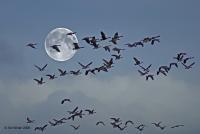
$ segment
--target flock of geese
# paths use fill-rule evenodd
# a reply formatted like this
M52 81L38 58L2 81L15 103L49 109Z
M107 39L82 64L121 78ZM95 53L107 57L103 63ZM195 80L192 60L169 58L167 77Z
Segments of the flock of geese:
M90 62L86 64L79 62L77 63L79 64L81 69L76 70L72 70L68 72L64 69L58 69L59 74L57 76L54 74L47 74L46 76L51 80L52 80L59 77L58 76L73 75L77 76L82 74L86 75L91 74L95 75L100 72L108 72L109 70L110 69L114 67L115 61L119 60L123 58L121 52L125 50L124 48L120 48L118 44L118 41L125 36L119 35L117 31L113 36L114 37L109 37L102 31L100 32L101 36L100 38L96 38L95 36L89 37L84 37L82 40L84 41L90 46L94 49L98 49L102 48L106 51L110 53L112 52L110 51L116 52L116 54L111 54L111 57L108 59L102 59L103 63L99 66L93 68L89 67L94 63ZM140 61L138 57L133 57L133 64L138 67L138 72L142 77L143 75L148 82L149 79L154 80L155 75L162 75L167 76L167 74L173 67L178 68L179 64L180 63L185 69L189 69L192 68L195 63L196 62L188 63L189 61L195 57L188 57L186 53L180 52L182 53L177 53L176 57L173 57L174 61L168 64L170 65L163 65L159 67L158 68L155 72L156 73L151 73L151 68L152 64L146 67L144 67L143 62L141 59ZM135 43L128 43L123 45L129 47L127 48L139 47L139 46L143 47L147 44L155 45L155 44L160 42L160 36L155 36L151 37L146 37L139 41L133 42ZM60 50L60 45L52 45L50 48L59 53L63 50ZM40 79L34 79L39 85L44 84L45 82L43 77L38 78ZM33 66L38 69L40 71L44 71L48 64L45 64L45 65L41 67L37 65ZM73 43L74 48L72 49L77 50L84 48L77 43ZM27 46L34 49L38 48L36 43L30 43L25 46ZM106 40L107 40L113 44L105 45L105 46L98 44L101 42ZM72 36L77 32L72 32L67 34L65 35L67 36Z
M79 109L79 107L77 105L75 108L70 111L66 111L68 112L68 115L58 119L53 118L52 120L47 121L47 123L43 125L34 127L34 131L41 131L41 132L45 131L47 127L54 127L65 124L70 120L74 121L80 119L81 119L86 116L89 116L97 114L97 112L93 109ZM114 129L118 129L118 130L122 131L128 128L128 127L132 127L142 133L146 127L148 127L150 126L142 123L135 123L135 122L131 120L121 121L123 120L119 117L110 117L108 120L110 121L106 123L106 121L100 120L98 122L97 120L95 125L98 127L104 127L108 125L109 126ZM185 126L182 124L177 124L169 126L163 125L164 124L160 121L158 122L152 122L151 125L153 127L163 130L167 128L171 128L172 129ZM26 123L29 124L33 124L38 123L33 119L32 119L29 117L26 118ZM80 124L69 124L70 127L72 127L72 129L77 130L80 128ZM66 99L61 100L61 104L63 105L67 103L72 103L72 101L68 98L64 98Z
M112 37L108 37L105 33L101 31L101 38L96 38L95 36L89 37L84 37L82 40L86 42L90 46L94 49L103 49L109 53L114 52L117 54L111 54L109 59L102 59L102 64L99 66L91 68L92 62L85 64L80 62L76 63L81 67L77 70L72 70L68 72L67 70L58 68L59 74L46 74L49 80L51 80L68 75L72 75L77 76L82 74L84 75L88 75L90 74L95 75L100 72L107 72L114 67L115 62L123 58L122 55L122 51L125 51L125 49L118 46L118 41L125 36L119 35L117 31ZM175 60L174 61L166 65L159 66L157 70L153 74L151 70L152 64L144 67L144 61L137 57L133 57L132 61L138 72L140 76L145 77L146 81L155 79L154 77L158 75L162 75L167 76L169 72L172 68L179 68L179 66L183 66L186 69L190 69L194 66L195 62L189 62L195 57L189 56L183 52L175 54L177 55L171 59ZM54 127L63 124L67 123L68 119L73 121L77 119L77 118L81 118L95 114L97 112L93 109L87 109L83 110L76 106L75 108L68 112L69 116L68 117L64 117L60 119L54 119L49 121L45 125L35 127L34 130L43 132L48 126ZM128 127L132 126L140 132L141 132L148 126L142 123L138 124L135 123L131 120L123 121L118 117L109 117L110 123L104 123L106 122L101 120L96 122L96 126L102 127L108 125L115 129L124 130ZM160 36L154 36L152 37L146 37L139 41L132 43L123 44L128 48L143 47L148 44L154 45L160 42ZM170 126L164 126L161 121L159 122L154 122L150 124L158 129L163 130L167 128L171 128L171 129L185 126L183 124L179 124ZM38 71L42 72L47 68L48 64L44 64L46 65L42 66L34 65L34 66ZM57 52L61 52L60 45L51 45L51 49ZM44 78L40 77L39 79L32 79L40 85L45 83ZM78 50L86 47L81 46L77 43L73 43L74 47L73 50ZM37 44L31 43L25 46L35 49L37 48ZM103 46L98 43L106 40L112 44ZM70 99L66 98L61 101L61 104L65 104L66 102L71 103ZM80 127L80 125L74 125L70 125L74 130L78 130ZM35 121L27 117L27 123L35 123ZM72 36L77 32L73 32L66 35L67 36Z

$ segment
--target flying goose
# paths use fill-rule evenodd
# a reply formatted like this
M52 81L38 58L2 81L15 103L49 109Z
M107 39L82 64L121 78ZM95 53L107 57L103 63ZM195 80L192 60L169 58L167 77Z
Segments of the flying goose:
M112 45L105 45L107 46L103 46L104 50L110 52L110 46Z
M89 69L85 71L85 75L88 75L89 71L90 72L95 75L96 73L95 74L96 69Z
M120 118L116 118L112 117L113 118L109 118L112 120L116 123L121 122Z
M80 47L78 43L73 43L74 47L73 50L77 50L85 47Z
M138 47L137 46L134 42L133 44L130 43L126 43L128 44L123 44L130 48L134 47Z
M43 80L43 77L41 77L40 80L36 79L32 79L34 80L39 84L37 85L41 85L45 83Z
M150 123L156 126L154 127L160 127L160 125L162 122L161 121L157 123L153 122L155 123Z
M92 110L88 109L87 109L84 111L88 112L88 115L92 115L92 114L96 113L93 108Z
M62 100L61 103L62 104L64 104L66 102L71 102L71 100L66 98Z
M114 55L110 55L116 58L115 59L115 60L119 60L119 59L123 58L120 54L118 55L112 54Z
M81 69L85 69L89 68L89 67L93 62L88 63L87 65L83 65L82 63L78 62L78 64L83 68Z
M48 125L48 124L43 125L45 126L39 127L35 127L34 131L35 129L35 131L38 130L42 131L43 132L46 128Z
M170 128L175 128L185 126L183 125L175 125Z
M101 125L105 126L105 123L102 121L99 121L95 124L98 126L99 124L103 124Z
M144 72L149 72L151 70L149 70L152 65L151 63L148 67L144 68L143 66L139 65L139 67L143 69Z
M30 43L25 46L30 47L32 47L30 48L36 49L36 45L38 44L35 43Z
M161 73L166 76L167 76L167 72L165 72L165 71L160 69L160 70L157 71L157 75L159 75Z
M196 63L194 62L189 65L187 65L183 63L181 64L184 65L185 69L189 69L193 67L192 66Z
M48 76L50 80L52 80L56 78L57 78L54 73L53 75L48 74L45 76Z
M70 32L65 35L72 35L78 33L76 32Z
M172 62L171 64L170 62L169 69L170 70L172 66L176 66L174 67L178 68L178 64L174 62Z
M83 40L87 42L89 45L91 43L90 38L92 37L86 37L81 40Z
M106 40L112 37L107 37L103 31L99 32L101 33L101 40L100 38L101 41Z
M59 46L62 46L60 45L54 45L50 46L50 47L58 52L60 52Z
M143 76L149 73L150 72L145 71L147 72L143 72L139 70L137 71L139 72L141 76Z
M136 57L133 57L133 59L135 62L134 66L135 65L139 65L143 63L144 62L139 61Z
M44 71L48 64L46 64L42 67L40 67L36 65L33 66L35 67L40 71L42 71L40 72Z
M147 82L150 77L153 81L154 79L154 75L150 74L146 76L146 78Z
M27 122L25 123L32 123L36 120L31 120L28 116L27 118Z
M125 126L129 125L127 124L129 123L133 125L134 124L133 121L129 120L125 122Z
M188 57L184 59L183 58L183 63L186 64L188 60L195 58L193 57Z
M60 76L65 76L67 74L66 70L64 70L58 69L59 73L60 71Z
M75 75L80 75L81 74L80 70L74 71L73 70L69 72L72 74Z

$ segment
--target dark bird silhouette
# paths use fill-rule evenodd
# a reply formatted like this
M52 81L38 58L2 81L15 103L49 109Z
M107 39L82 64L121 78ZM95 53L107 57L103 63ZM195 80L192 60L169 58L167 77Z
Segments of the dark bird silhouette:
M101 41L106 40L112 37L107 37L104 32L101 31L101 40L100 38Z
M140 68L142 68L144 72L149 72L151 70L149 70L152 65L151 63L148 67L144 68L144 67L140 65L139 64Z
M104 50L110 52L110 46L112 45L105 45L107 46L103 46Z
M116 45L117 44L117 40L120 40L121 37L123 37L123 36L119 36L118 32L116 32L109 42L111 42Z
M78 43L73 43L74 47L73 50L77 50L85 47L80 47Z
M68 116L68 119L72 119L74 122L75 118L76 117L82 118L82 116L86 114L81 113L84 111L81 110L78 112L73 113L69 118Z
M113 128L119 128L120 130L120 126L122 123L121 121L118 125L117 122L112 122L109 124L111 124Z
M89 44L91 43L90 38L92 37L86 37L81 40L87 41L85 42Z
M112 54L114 55L110 55L116 58L115 59L115 60L119 60L119 59L123 58L120 54L118 55Z
M168 73L170 69L168 66L160 66L158 70L159 70L159 71L164 69L164 71Z
M157 75L159 75L161 73L166 76L167 76L167 72L165 72L165 71L160 69L160 70L157 71Z
M25 123L34 123L35 120L31 120L28 116L26 120L28 121Z
M88 63L87 65L83 65L82 63L78 62L78 64L83 68L81 69L85 69L89 68L89 67L93 62Z
M57 120L58 119L53 119L58 126L60 124L67 123L62 120L68 120L65 118L64 118Z
M73 130L78 130L80 126L80 125L77 126L73 125L69 125L75 129Z
M128 44L123 44L130 48L134 47L138 47L137 46L134 42L133 44L130 43L126 43Z
M96 113L93 108L92 110L88 109L87 109L84 111L88 112L88 115L91 115Z
M116 33L115 33L113 38L115 38L119 40L119 39L124 36L120 35L120 37L117 31Z
M158 38L161 36L156 36L152 37L146 37L141 41L144 43L152 42L151 43L151 45L154 45L156 41L157 42L161 42L160 41Z
M54 123L50 121L48 123L52 126L56 126L57 124L58 123Z
M37 85L41 85L45 83L43 80L43 77L41 77L40 80L36 79L33 79L39 84Z
M134 66L135 65L139 65L143 63L144 62L139 61L136 57L133 57L133 59L135 62Z
M71 100L66 98L62 100L61 103L62 104L64 104L66 102L71 102Z
M156 41L157 42L159 43L160 41L160 39L157 39L161 36L153 36L155 37L151 37L151 45L154 45Z
M72 114L76 113L77 109L78 111L78 106L76 107L71 111L66 111L70 114Z
M112 39L108 42L111 42L116 45L117 45L117 40L119 39L114 38L110 38Z
M144 44L140 41L133 43L134 46L140 46L144 47Z
M127 124L132 124L133 125L134 124L133 121L129 120L125 122L125 126L129 125Z
M104 59L103 58L104 64L106 67L106 68L110 68L114 66L111 66L114 64L113 59L112 57L109 61L108 61Z
M153 81L154 79L154 75L150 74L146 76L146 80L148 81L150 77Z
M59 73L60 71L60 76L65 76L67 74L66 70L64 70L58 69Z
M120 118L116 118L112 117L113 118L109 118L112 120L116 123L121 122Z
M188 57L184 59L183 60L183 64L186 64L188 60L195 58L193 57Z
M163 130L167 127L165 126L160 126L160 129Z
M38 67L40 66L34 65L34 67L35 67L40 71L44 71L48 64L46 64L42 67Z
M160 124L163 122L160 122L156 123L150 123L154 125L156 126L154 127L160 127Z
M104 66L101 66L97 68L95 68L99 73L101 71L108 72L108 68Z
M53 75L48 74L45 76L48 76L50 80L52 80L56 78L57 78L54 73Z
M45 125L41 127L35 127L34 131L35 129L35 131L38 130L42 131L43 132L46 128L48 125L47 123L46 125Z
M36 49L36 45L38 44L35 43L30 43L25 46L30 47L32 47L30 48Z
M96 69L89 69L85 71L85 75L88 75L89 73L89 72L95 75L96 73L95 74Z
M185 125L175 125L170 128L173 128L183 127Z
M173 62L174 63L170 63L169 67L169 71L173 65L174 66L177 68L178 68L178 64Z
M50 47L58 52L60 52L59 46L62 46L60 45L54 45L50 46Z
M178 53L176 57L174 57L172 58L177 60L177 62L181 62L186 54L187 53Z
M145 126L146 125L142 124L136 127L135 128L141 132L144 130Z
M122 51L120 50L126 50L124 49L119 48L115 47L114 47L112 50L117 52L118 54Z
M143 72L139 70L137 71L139 72L141 76L143 76L149 73L150 72L145 71L147 72Z
M100 48L100 45L96 43L100 40L95 38L97 37L93 36L90 41L90 45L94 46L93 47L93 49L97 49Z
M102 121L98 121L96 124L97 126L101 124L104 126L105 126L105 123Z
M70 74L76 75L80 75L81 74L80 70L76 70L78 71L70 71Z
M195 62L194 62L189 65L187 65L183 63L181 64L184 65L185 69L189 69L192 68L195 63Z
M76 32L70 32L65 35L72 35L78 33Z

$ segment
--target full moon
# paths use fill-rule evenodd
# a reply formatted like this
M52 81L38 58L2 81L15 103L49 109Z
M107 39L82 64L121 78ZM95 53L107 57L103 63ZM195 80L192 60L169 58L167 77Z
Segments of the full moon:
M73 50L74 46L73 43L78 43L78 40L75 34L67 35L68 33L72 33L72 31L66 28L57 28L48 33L48 34L45 40L45 49L48 56L57 61L64 61L68 60L72 58L76 52L76 50ZM50 46L56 45L60 51L60 52L57 51Z

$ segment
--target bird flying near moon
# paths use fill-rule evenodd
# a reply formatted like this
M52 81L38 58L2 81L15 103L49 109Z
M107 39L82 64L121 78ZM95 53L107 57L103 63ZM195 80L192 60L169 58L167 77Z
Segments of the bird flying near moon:
M65 61L71 59L75 54L77 50L74 49L74 43L78 43L78 40L75 34L75 32L73 32L70 30L66 28L57 28L53 30L47 35L47 36L45 40L45 49L48 56L57 61ZM72 33L74 34L69 34Z

